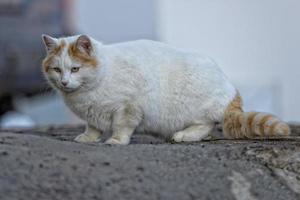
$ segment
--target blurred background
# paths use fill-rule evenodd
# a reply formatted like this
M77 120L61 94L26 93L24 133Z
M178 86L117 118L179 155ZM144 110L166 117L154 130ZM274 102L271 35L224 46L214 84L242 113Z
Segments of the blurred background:
M0 127L4 128L20 126L27 127L54 124L68 124L81 123L64 105L58 96L48 86L41 73L41 62L45 53L41 40L41 34L45 33L57 37L82 33L87 34L105 43L111 43L144 38L165 42L178 47L196 51L214 58L235 85L241 92L244 98L245 110L255 110L274 113L286 121L295 122L300 121L300 93L298 87L300 83L299 75L300 69L300 0L294 0L277 1L271 0L229 0L225 1L221 0L133 0L127 1L115 0L0 0Z

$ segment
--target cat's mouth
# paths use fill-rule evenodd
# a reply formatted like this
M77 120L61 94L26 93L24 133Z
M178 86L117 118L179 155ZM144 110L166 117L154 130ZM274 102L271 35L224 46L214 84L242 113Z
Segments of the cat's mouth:
M75 91L79 88L75 88L64 86L60 86L60 90L64 91L62 92L70 93Z

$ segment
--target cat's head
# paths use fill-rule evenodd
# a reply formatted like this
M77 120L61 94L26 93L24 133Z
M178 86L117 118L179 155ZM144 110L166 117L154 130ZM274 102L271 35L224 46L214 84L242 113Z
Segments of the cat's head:
M42 39L46 48L47 55L43 61L43 72L47 79L53 87L63 92L68 93L76 91L80 89L88 88L90 86L95 82L98 70L99 70L99 64L96 57L96 48L95 43L92 39L85 35L75 36L63 38L54 38L47 35L42 35Z

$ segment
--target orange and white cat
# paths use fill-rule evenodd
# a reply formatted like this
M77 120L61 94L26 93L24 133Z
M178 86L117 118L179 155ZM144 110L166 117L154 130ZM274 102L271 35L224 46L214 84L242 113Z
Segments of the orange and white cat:
M272 115L255 112L243 112L241 96L212 59L202 56L195 52L190 52L175 48L159 42L145 40L141 40L109 45L104 45L90 37L83 35L55 39L44 34L42 37L47 50L47 55L43 62L43 72L49 82L62 96L66 104L74 113L87 122L86 131L74 139L79 142L90 142L99 141L103 132L111 132L112 136L105 142L109 144L129 144L131 136L135 130L149 132L154 132L173 139L175 142L198 141L204 138L210 133L217 122L223 123L223 132L227 138L250 138L258 136L267 136L288 135L290 131L289 126Z

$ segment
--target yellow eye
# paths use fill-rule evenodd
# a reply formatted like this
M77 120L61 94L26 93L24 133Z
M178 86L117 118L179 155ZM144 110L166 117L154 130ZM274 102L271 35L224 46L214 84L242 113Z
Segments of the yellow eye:
M55 67L52 69L56 72L61 73L61 72L60 68L56 67Z
M74 73L79 71L79 67L72 67L71 70L72 73Z

